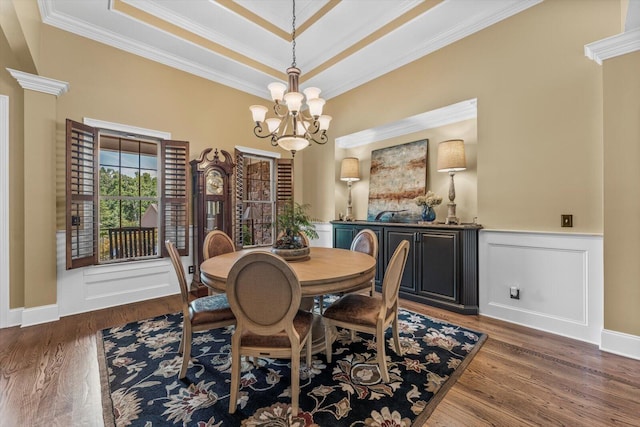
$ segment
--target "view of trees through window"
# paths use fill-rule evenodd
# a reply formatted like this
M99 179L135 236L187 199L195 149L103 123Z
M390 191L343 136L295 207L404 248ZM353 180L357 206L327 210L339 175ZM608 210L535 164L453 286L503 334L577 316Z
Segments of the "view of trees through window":
M99 258L100 262L118 259L156 256L158 252L158 209L159 197L158 168L158 143L113 136L101 135L99 154Z

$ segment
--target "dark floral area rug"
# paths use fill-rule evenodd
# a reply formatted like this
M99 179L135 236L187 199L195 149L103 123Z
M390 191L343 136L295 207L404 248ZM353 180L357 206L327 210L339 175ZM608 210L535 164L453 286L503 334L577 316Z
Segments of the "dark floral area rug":
M485 340L486 335L406 310L400 310L400 340L405 354L399 356L394 352L391 328L386 331L387 353L390 383L382 383L376 360L374 336L358 333L352 342L349 331L342 331L334 344L332 363L328 364L323 353L314 355L312 365L307 367L302 358L300 378L300 413L292 416L290 412L290 361L264 358L252 362L246 358L243 363L239 405L234 415L228 414L231 363L230 354L233 327L194 334L191 363L185 380L177 380L181 359L178 350L181 334L182 314L171 314L104 330L98 336L98 357L101 368L105 425L148 427L170 425L201 426L297 426L381 426L388 427L422 425L446 392L455 382Z

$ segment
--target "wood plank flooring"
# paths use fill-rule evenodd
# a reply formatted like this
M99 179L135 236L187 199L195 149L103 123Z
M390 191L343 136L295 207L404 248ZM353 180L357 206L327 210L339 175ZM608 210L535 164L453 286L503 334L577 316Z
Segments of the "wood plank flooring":
M430 426L640 426L640 361L630 359L599 351L597 346L481 316L465 316L403 300L404 307L488 334L489 338L458 381L448 393L428 420ZM170 312L177 312L180 308L179 296L175 296L66 317L57 322L24 328L13 327L0 330L0 426L99 426L103 424L95 336L98 330Z

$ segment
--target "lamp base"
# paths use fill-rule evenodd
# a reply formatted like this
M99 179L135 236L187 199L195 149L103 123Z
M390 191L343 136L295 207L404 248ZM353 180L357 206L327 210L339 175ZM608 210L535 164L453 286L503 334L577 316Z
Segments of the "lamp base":
M346 211L346 215L344 217L344 221L353 221L354 219L352 212L352 207L350 206L348 206Z
M449 225L450 224L456 224L456 225L460 223L459 219L456 215L456 204L452 202L451 202L447 204L448 208L448 212L447 217L445 221L445 224Z

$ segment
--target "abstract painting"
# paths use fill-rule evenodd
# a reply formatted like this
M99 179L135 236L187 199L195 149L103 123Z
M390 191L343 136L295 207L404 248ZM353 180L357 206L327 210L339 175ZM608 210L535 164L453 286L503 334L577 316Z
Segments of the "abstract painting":
M396 222L417 222L420 218L421 209L413 203L413 198L425 194L427 175L428 139L413 142L385 148L372 151L371 157L370 180L367 219L369 221L377 220Z

